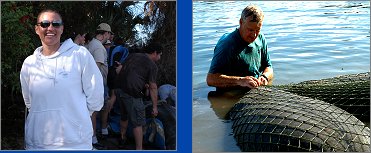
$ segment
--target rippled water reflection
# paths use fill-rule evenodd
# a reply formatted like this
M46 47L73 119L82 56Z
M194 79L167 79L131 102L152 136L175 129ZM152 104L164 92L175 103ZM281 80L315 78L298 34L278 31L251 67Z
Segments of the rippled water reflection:
M360 2L350 1L346 2L326 1L318 2L311 1L303 2L285 1L287 2L272 1L267 2L253 2L261 7L265 14L265 18L262 31L265 35L268 42L268 50L270 53L275 75L274 84L280 84L297 83L303 81L333 77L338 75L365 72L370 70L370 2ZM211 61L215 45L219 38L225 33L229 33L238 27L238 23L241 11L252 2L244 2L240 1L236 2L229 1L219 2L205 2L195 1L193 4L193 151L239 151L231 134L230 123L222 118L223 114L231 107L236 100L232 98L214 101L207 98L208 92L216 89L207 86L205 81L207 72Z

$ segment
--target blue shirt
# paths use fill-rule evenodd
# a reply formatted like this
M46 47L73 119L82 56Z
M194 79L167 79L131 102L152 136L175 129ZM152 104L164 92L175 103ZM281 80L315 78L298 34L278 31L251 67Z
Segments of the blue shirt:
M209 71L209 73L219 73L231 76L250 76L259 77L266 67L272 67L269 55L267 51L267 43L263 34L260 33L254 42L250 43L250 44L244 41L241 36L238 29L237 29L231 33L223 35L218 42L214 50L214 54Z

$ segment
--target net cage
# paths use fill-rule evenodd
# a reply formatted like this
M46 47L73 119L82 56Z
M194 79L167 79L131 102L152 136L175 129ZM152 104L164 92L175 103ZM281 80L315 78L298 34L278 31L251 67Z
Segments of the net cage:
M368 72L366 73L344 75L332 78L327 79L306 81L301 83L288 85L274 86L276 88L282 89L299 95L321 100L327 102L343 109L352 114L363 122L368 123L370 122L370 73Z
M322 97L327 97L324 95L335 95L334 98L329 98L334 101L331 103L317 97L310 97L309 95L316 95L313 87L307 96L299 95L299 93L305 93L306 89L300 89L299 83L297 88L276 87L261 87L251 90L242 97L234 106L229 113L230 118L233 122L232 128L234 136L238 145L242 151L312 151L359 152L370 152L370 129L360 120L354 115L335 105L352 105L350 101L339 97L340 93L344 93L344 97L350 95L342 91L347 90L352 91L355 101L362 101L362 107L367 104L363 103L363 99L368 99L368 107L369 105L369 83L364 83L368 89L368 94L364 94L364 97L357 96L360 92L350 88L344 89L339 85L335 89L333 85L331 89L332 93L323 91ZM349 75L332 79L319 80L324 88L315 88L322 90L330 90L330 84L342 84L347 85L346 82L354 82L361 81L365 79L353 78ZM313 81L309 82L302 82L311 86L318 83ZM288 92L289 89L295 89L298 93ZM335 102L336 97L345 102ZM356 114L367 116L364 112ZM351 87L358 87L355 82ZM349 81L342 80L351 77ZM355 112L360 112L359 109L355 109ZM355 76L364 76L363 75L353 75ZM364 87L360 88L363 92Z

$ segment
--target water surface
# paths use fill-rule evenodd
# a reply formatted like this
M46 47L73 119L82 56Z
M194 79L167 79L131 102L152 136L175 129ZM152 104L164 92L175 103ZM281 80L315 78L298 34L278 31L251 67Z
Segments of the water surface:
M206 85L206 77L213 54L213 50L220 37L225 33L231 32L238 27L241 11L250 3L256 4L262 8L265 14L265 18L262 30L268 42L268 47L273 65L275 78L273 85L295 83L303 81L327 78L345 74L359 73L370 71L370 1L352 1L344 2L332 1L308 1L304 2L288 1L249 2L237 1L210 2L194 1L193 6L193 130L193 151L202 152L240 151L233 138L230 121L224 119L225 115L238 99L235 93L218 97L208 97L208 92L216 90Z

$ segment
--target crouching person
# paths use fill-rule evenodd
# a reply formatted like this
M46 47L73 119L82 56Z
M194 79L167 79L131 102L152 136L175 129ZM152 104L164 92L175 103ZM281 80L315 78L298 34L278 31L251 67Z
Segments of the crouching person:
M120 99L121 105L121 113L122 117L121 122L126 125L122 125L122 127L127 127L127 123L126 120L132 123L133 127L133 131L137 150L142 150L143 136L143 127L146 123L145 112L145 107L143 102L144 92L146 88L145 85L148 84L149 86L151 101L153 102L153 106L152 115L157 116L158 112L157 108L158 94L156 80L157 73L158 69L155 63L157 61L160 59L162 52L162 48L158 43L154 43L147 45L144 49L145 53L135 53L131 54L126 58L125 62L118 66L119 73L116 79L116 84L118 84L118 89L116 90ZM121 129L121 134L123 139L126 132L126 128ZM125 114L127 114L127 119L126 119Z

